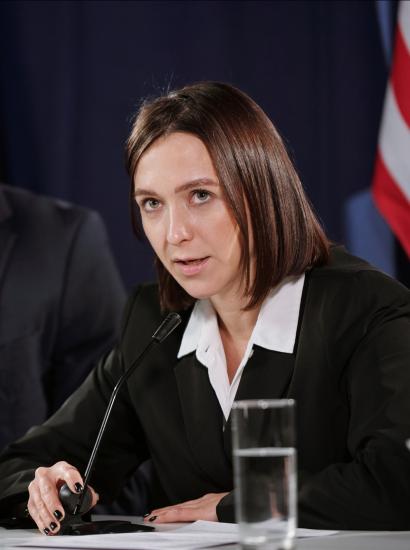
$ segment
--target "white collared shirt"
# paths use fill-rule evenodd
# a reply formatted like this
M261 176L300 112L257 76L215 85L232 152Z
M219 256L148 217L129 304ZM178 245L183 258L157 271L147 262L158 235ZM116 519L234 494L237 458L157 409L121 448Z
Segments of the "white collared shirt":
M231 384L227 372L226 358L219 331L216 313L210 301L206 299L197 301L192 312L183 336L177 358L180 358L196 350L197 360L208 369L208 376L219 402L225 418L228 418L239 384L244 367L252 354L254 345L284 353L293 353L296 337L303 288L305 276L287 278L271 291L263 303L253 331L249 340L246 350Z

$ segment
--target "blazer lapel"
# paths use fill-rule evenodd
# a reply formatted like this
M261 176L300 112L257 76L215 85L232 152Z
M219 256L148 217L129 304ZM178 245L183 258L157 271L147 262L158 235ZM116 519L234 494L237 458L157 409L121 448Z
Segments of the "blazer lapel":
M232 476L231 468L224 451L223 438L223 414L216 396L209 381L207 368L200 364L193 353L182 358L174 368L187 436L192 451L198 464L204 472L210 476L214 483L218 483L225 488L227 476Z
M253 355L249 360L243 371L237 393L234 401L250 399L275 399L286 398L294 369L295 357L291 354L268 350L255 345ZM231 461L232 457L231 430L231 414L226 424L223 436L224 440L224 447L227 458Z

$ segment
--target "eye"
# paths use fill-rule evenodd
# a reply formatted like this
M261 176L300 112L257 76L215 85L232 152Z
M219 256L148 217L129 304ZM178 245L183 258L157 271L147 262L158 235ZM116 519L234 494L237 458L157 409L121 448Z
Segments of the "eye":
M145 211L146 212L152 212L158 210L161 204L159 200L154 198L145 198L141 203L141 209Z
M209 201L211 197L211 193L209 191L202 189L197 189L199 190L194 190L192 193L193 201L194 203L199 204L204 203Z

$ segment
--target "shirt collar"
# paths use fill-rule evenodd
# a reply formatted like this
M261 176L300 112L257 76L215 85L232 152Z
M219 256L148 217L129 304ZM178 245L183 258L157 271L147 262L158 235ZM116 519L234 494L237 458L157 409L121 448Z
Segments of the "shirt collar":
M296 338L305 274L298 277L289 277L271 291L263 303L250 340L251 345L255 344L264 348L284 353L293 353ZM183 336L178 354L178 359L196 350L199 346L206 352L207 348L213 345L214 340L220 341L216 314L209 300L198 300L195 304Z

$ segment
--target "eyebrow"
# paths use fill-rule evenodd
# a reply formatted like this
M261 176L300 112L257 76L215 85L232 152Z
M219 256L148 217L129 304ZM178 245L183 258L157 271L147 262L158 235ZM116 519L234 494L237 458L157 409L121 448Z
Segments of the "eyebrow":
M200 178L193 180L186 183L182 184L175 189L175 193L183 192L199 186L219 186L219 182L216 181L209 178ZM139 188L134 191L134 197L141 196L156 196L157 194L155 191Z

